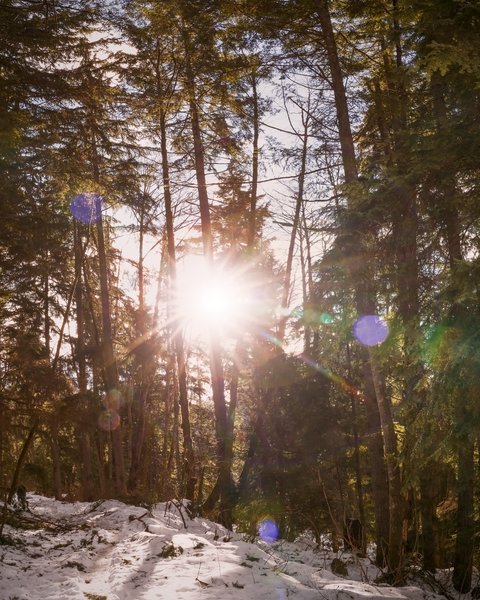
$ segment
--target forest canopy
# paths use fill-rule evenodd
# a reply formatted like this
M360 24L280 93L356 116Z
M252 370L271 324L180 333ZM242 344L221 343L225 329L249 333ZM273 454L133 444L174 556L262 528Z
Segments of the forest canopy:
M388 582L401 583L406 568L413 564L428 572L451 567L454 587L463 594L471 589L473 567L480 568L477 531L480 518L480 247L480 2L469 0L182 0L146 1L0 0L0 461L3 491L10 504L20 488L54 496L58 500L111 498L149 504L176 498L190 500L191 511L254 536L258 523L268 515L282 538L293 540L305 531L342 537L352 519L360 524L353 543L361 553L372 541Z

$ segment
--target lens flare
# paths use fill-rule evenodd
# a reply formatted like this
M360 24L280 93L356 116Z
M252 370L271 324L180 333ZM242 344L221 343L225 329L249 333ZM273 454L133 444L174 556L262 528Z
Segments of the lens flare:
M82 193L73 199L70 205L70 210L73 216L80 222L87 224L91 224L100 220L102 216L102 212L105 207L105 202L103 198L97 194L93 193Z
M111 431L115 430L118 426L120 422L120 417L116 411L112 410L103 411L100 415L99 420L99 426L106 431Z
M389 332L388 326L384 319L376 315L364 315L355 322L353 329L353 333L357 340L362 344L368 346L373 346L382 343L386 338Z
M320 316L320 322L323 324L328 324L332 323L333 319L333 318L330 314L326 313L322 313Z
M447 331L447 327L441 324L436 324L429 326L425 334L425 341L422 353L422 357L425 362L431 366L434 366L437 360L439 351Z
M103 403L107 411L118 411L123 403L123 397L121 393L116 389L112 389L104 395L103 399Z
M278 597L279 600L288 600L286 599L285 590L278 584L275 585L277 591Z
M279 347L283 346L282 342L277 338L270 331L257 327L253 327L252 329L258 334L262 336L267 340Z
M271 543L275 542L278 538L278 528L274 520L270 518L265 518L259 522L258 527L258 532L259 536L264 542Z

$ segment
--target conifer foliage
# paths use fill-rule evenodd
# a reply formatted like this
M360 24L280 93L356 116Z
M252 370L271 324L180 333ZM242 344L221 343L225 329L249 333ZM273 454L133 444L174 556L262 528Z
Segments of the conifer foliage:
M480 358L479 350L480 10L477 2L449 0L339 2L330 0L93 1L1 0L0 5L0 461L10 502L19 485L66 500L111 497L148 502L187 497L193 510L255 536L264 517L275 521L278 535L292 540L306 529L338 539L351 518L360 520L359 552L375 541L376 559L388 581L401 584L411 563L431 572L451 566L454 587L463 594L471 589L473 568L480 568L477 531L479 522Z

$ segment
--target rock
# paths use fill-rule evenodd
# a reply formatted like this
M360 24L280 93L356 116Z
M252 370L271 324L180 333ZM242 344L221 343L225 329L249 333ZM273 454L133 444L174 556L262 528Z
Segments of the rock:
M335 575L348 576L348 570L345 563L341 560L337 558L334 558L331 564L331 569L332 571Z

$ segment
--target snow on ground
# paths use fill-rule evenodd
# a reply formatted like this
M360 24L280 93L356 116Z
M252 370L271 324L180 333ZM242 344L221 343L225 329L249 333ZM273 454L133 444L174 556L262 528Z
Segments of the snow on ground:
M177 502L158 504L151 509L129 506L115 500L109 500L90 503L66 503L33 494L28 494L29 511L21 512L24 525L32 524L35 528L27 529L5 525L0 553L0 600L157 600L198 600L214 598L222 600L285 600L290 597L299 600L373 600L384 598L403 600L434 600L442 597L428 590L413 586L393 588L373 583L380 572L369 560L331 552L327 547L319 548L307 535L293 543L281 541L270 544L259 540L254 543L245 542L243 535L230 532L221 526L200 517L191 520L184 505ZM348 576L338 576L332 573L331 565L334 558L341 558L348 570Z

